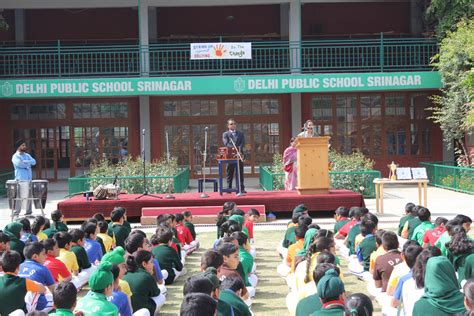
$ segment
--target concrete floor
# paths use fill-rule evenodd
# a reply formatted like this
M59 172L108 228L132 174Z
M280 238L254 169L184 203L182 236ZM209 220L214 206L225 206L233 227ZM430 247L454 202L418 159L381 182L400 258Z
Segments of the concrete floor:
M474 218L474 195L466 194L429 186L428 189L428 207L430 210L433 218L440 216L451 218L458 214L464 214ZM405 204L409 202L418 203L418 191L416 186L398 186L385 186L384 214L378 214L381 224L381 228L390 226L394 227L403 212ZM68 193L67 186L67 181L60 181L49 183L48 194L48 199L45 211L47 215L57 207L57 203L65 199ZM8 202L6 198L0 198L0 229L10 222L10 216L11 212L8 207ZM247 191L261 191L258 178L246 178L245 182ZM332 215L322 214L322 216L317 216L318 220L318 224L327 225L331 227L333 223ZM366 205L370 211L375 213L375 199L365 199ZM190 191L197 192L197 179L192 179L190 183ZM286 223L288 219L281 219L271 224ZM261 229L272 229L266 224L262 224ZM284 230L284 225L271 225L274 229L280 226ZM39 214L40 210L33 210L34 214ZM207 190L211 190L211 186L208 183Z

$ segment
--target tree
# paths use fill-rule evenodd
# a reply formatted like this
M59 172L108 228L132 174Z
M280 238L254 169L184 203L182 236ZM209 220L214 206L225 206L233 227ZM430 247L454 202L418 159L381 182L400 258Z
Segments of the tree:
M470 19L474 17L474 0L431 0L427 8L425 16L428 24L435 32L439 39L443 39L449 31L455 31L457 23L458 23L463 19Z
M473 79L472 70L474 66L474 19L469 20L463 20L457 24L457 30L454 32L448 32L445 38L441 41L440 48L440 52L435 58L435 65L439 70L444 86L441 90L442 94L433 98L435 105L432 109L433 111L432 119L439 124L443 132L443 138L449 145L454 141L459 156L458 163L469 166L471 165L471 159L465 145L464 140L465 134L473 132L469 120L469 115L472 110L471 102L473 97Z

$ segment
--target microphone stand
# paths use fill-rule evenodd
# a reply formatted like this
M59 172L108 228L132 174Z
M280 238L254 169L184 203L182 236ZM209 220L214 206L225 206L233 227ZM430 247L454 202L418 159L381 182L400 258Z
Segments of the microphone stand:
M239 163L241 162L243 165L243 158L240 153L240 152L235 144L235 143L231 137L228 138L231 140L233 146L237 153L238 159L241 161L239 162L237 164L237 171L239 176L239 180L241 180L240 168ZM238 193L235 195L240 196L244 196L245 194L241 192L241 183L238 183Z
M170 160L169 143L169 137L167 129L165 132L166 138L167 157L167 162L169 166ZM168 199L175 199L175 198L171 193L171 184L172 183L168 182L168 194L163 198Z
M205 127L205 142L204 151L200 154L202 154L202 170L201 170L203 181L203 188L202 192L200 196L202 198L207 198L210 196L205 192L206 184L206 177L205 171L207 156L207 145L208 131L208 127Z
M142 148L143 168L143 179L144 191L142 195L141 195L134 199L137 200L145 196L148 196L156 198L162 199L162 197L154 195L148 193L148 187L146 177L146 168L145 145L145 129L143 129L142 132Z

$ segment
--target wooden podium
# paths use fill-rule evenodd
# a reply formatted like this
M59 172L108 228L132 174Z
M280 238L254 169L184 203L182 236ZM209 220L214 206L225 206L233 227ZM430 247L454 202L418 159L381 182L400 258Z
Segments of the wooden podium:
M299 195L322 194L327 194L329 191L329 171L328 165L329 161L328 152L328 142L331 137L325 136L323 137L312 137L306 138L298 137L296 141L297 155L297 188Z

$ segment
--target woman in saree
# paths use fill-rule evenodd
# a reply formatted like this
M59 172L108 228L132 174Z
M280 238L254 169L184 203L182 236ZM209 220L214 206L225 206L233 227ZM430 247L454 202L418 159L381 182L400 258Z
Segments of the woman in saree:
M297 169L296 165L297 157L297 150L295 147L296 143L296 139L294 136L290 141L290 146L285 149L283 156L283 161L285 173L285 190L295 190L297 182Z

